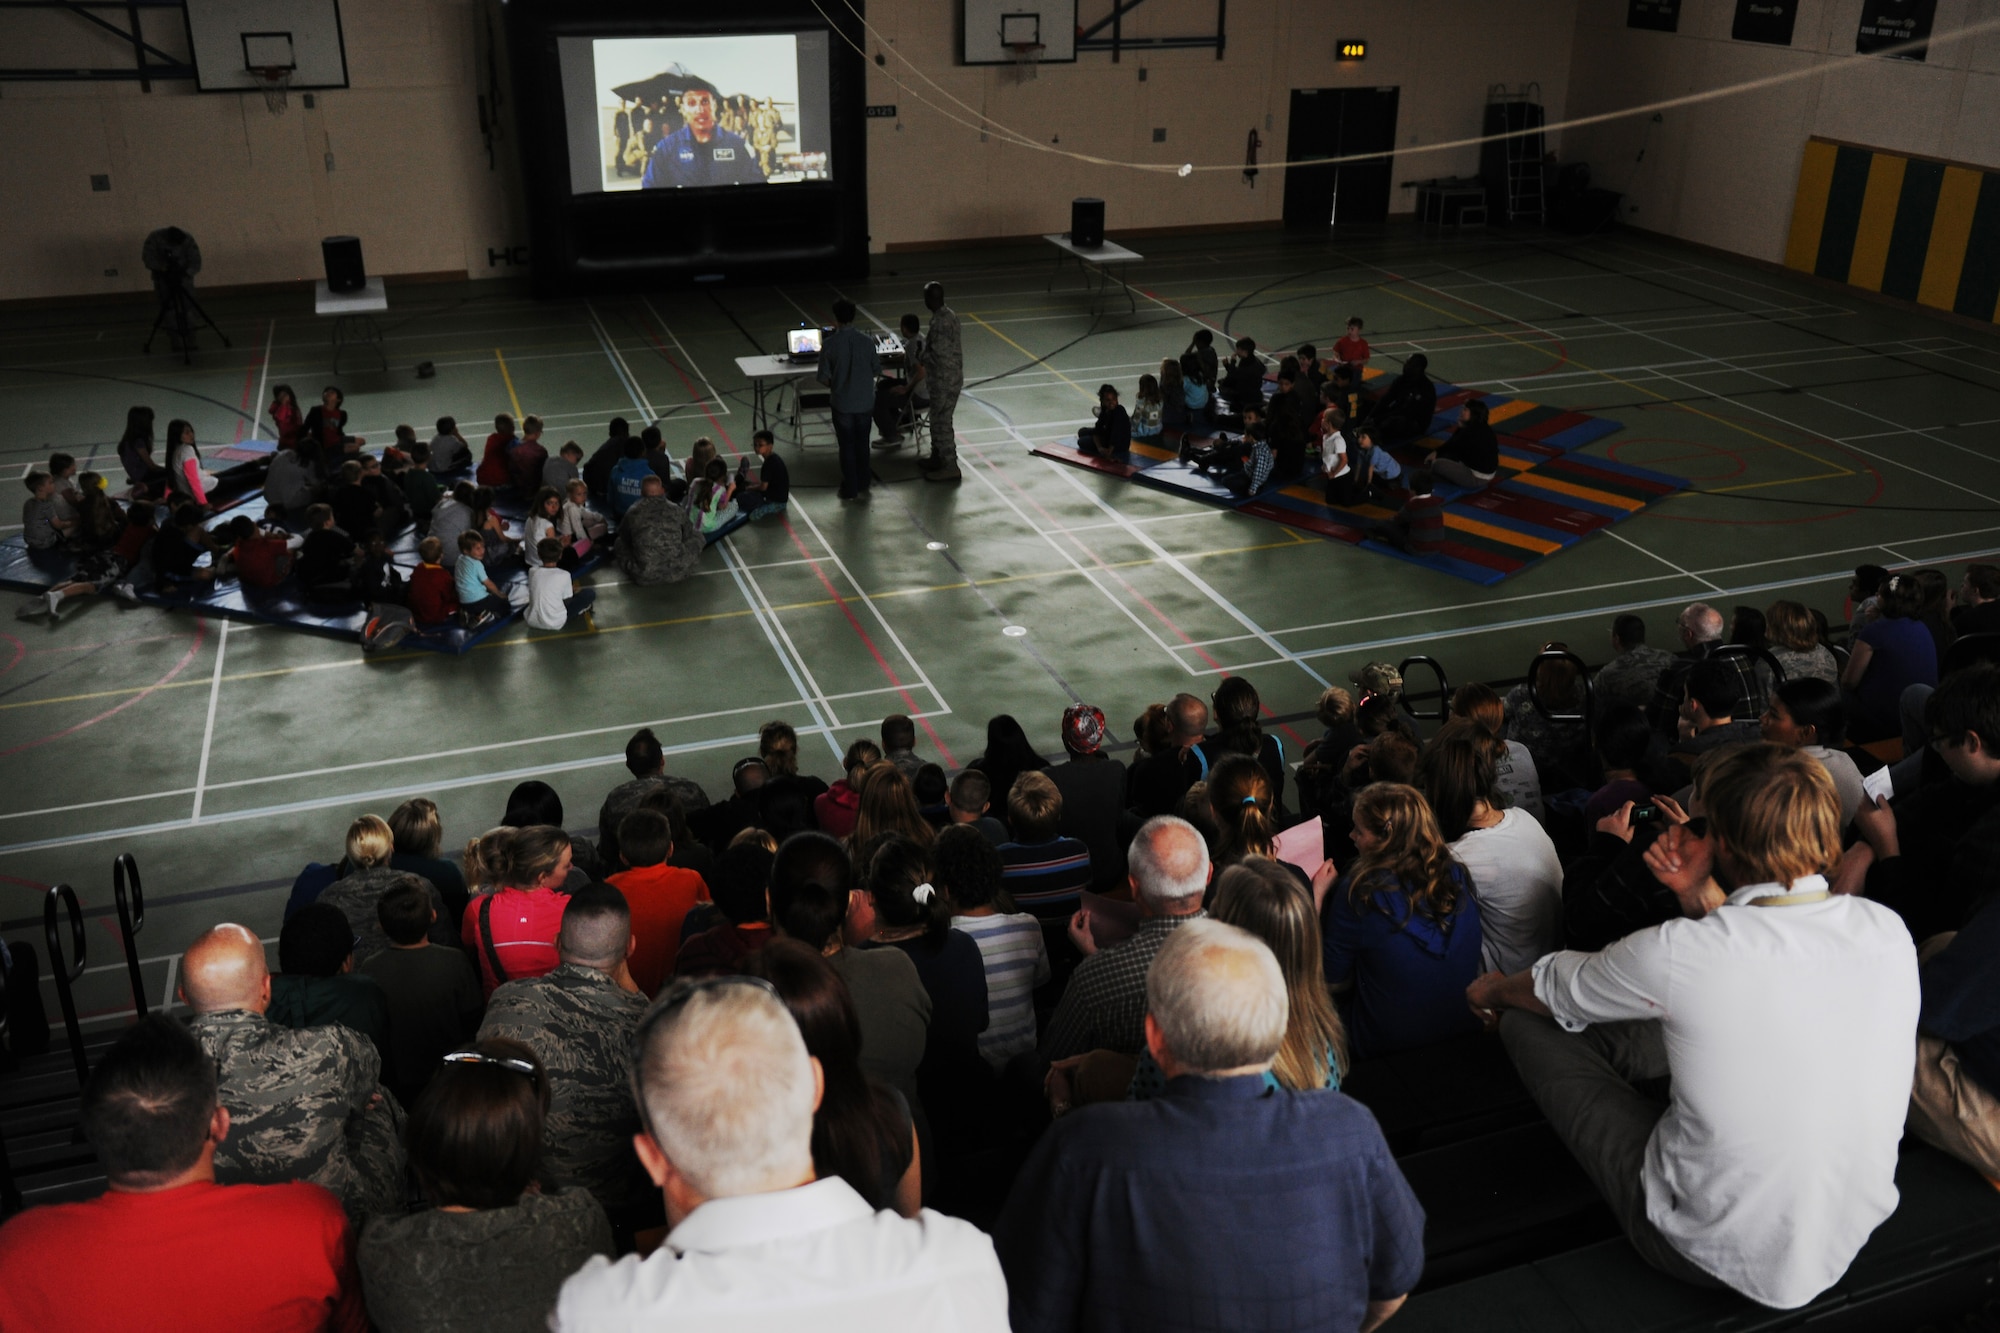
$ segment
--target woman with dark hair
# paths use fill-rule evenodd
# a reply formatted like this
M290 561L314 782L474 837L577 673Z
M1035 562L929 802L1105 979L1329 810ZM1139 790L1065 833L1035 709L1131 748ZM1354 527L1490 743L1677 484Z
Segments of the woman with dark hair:
M280 383L271 389L272 401L267 411L273 422L277 441L281 448L298 449L303 419L294 391L290 385Z
M193 426L186 420L176 419L169 422L166 437L168 451L167 464L167 482L172 495L181 501L206 506L210 503L210 492L218 480L215 475L204 470Z
M1546 824L1546 810L1539 772L1532 754L1521 741L1505 739L1506 711L1500 696L1484 683L1474 682L1460 687L1453 692L1450 702L1451 717L1468 719L1494 737L1503 749L1496 752L1496 794L1506 806L1524 809L1538 821Z
M1158 377L1163 429L1186 430L1190 424L1186 392L1179 360L1165 357L1160 364Z
M550 1094L544 1066L528 1045L491 1037L449 1054L410 1110L404 1133L410 1167L432 1207L408 1216L375 1216L362 1229L356 1255L369 1316L380 1333L454 1333L465 1328L501 1333L540 1333L564 1281L593 1256L614 1254L613 1230L600 1203L583 1187L554 1187L541 1180L544 1128Z
M505 827L524 828L534 825L548 825L560 828L564 822L564 806L558 793L547 783L537 780L529 780L520 783L510 792L500 824Z
M1461 411L1459 427L1427 458L1426 465L1435 477L1455 486L1478 489L1491 482L1497 474L1499 467L1498 441L1489 421L1490 410L1487 403L1479 398L1467 400Z
M1924 597L1919 582L1912 574L1895 574L1879 590L1879 617L1860 628L1839 682L1851 698L1850 733L1857 742L1866 743L1901 735L1899 705L1903 691L1913 684L1937 685L1939 658L1934 637L1916 616Z
M997 801L1003 801L1012 788L1015 780L1022 772L1047 769L1048 763L1034 748L1018 721L1008 713L993 716L988 722L985 752L967 766L985 774Z
M1201 749L1212 766L1228 755L1242 755L1257 759L1268 777L1276 806L1282 808L1285 784L1286 759L1281 741L1261 729L1262 704L1256 688L1243 676L1231 676L1222 681L1211 698L1211 717L1219 730L1201 743Z
M1212 386L1199 356L1191 352L1180 357L1179 368L1187 414L1187 429L1197 433L1206 432L1210 427L1209 416L1212 398Z
M820 830L838 838L846 838L854 831L860 804L859 788L865 771L883 758L880 747L871 740L859 739L850 744L842 759L843 777L835 782L828 791L815 799L813 806L816 823Z
M563 499L553 487L543 486L532 497L524 523L523 554L528 567L535 568L542 564L538 549L540 541L545 538L556 538L564 548L557 565L567 571L573 571L582 563L571 548L571 539L556 528L562 513Z
M1134 720L1133 729L1137 750L1126 772L1126 808L1140 819L1170 812L1190 783L1189 766L1178 743L1174 719L1166 704L1152 704ZM1197 748L1196 766L1205 763Z
M513 552L515 540L508 534L504 520L494 507L496 497L494 488L483 484L474 488L471 506L470 528L480 533L487 546L487 563L491 563Z
M1256 760L1235 753L1220 760L1211 770L1206 785L1206 796L1219 836L1212 860L1217 871L1253 856L1277 860L1275 845L1278 829L1276 800L1267 773ZM1298 867L1279 861L1304 886L1310 878Z
M1842 828L1846 828L1866 799L1862 774L1851 757L1839 748L1844 740L1846 710L1837 687L1817 678L1805 677L1784 682L1773 694L1760 720L1761 740L1799 750L1818 760L1832 779L1840 800Z
M844 981L820 955L797 940L779 938L745 961L744 973L770 981L800 1028L808 1053L820 1063L824 1090L814 1115L811 1148L818 1178L839 1176L877 1210L893 1209L908 1218L921 1212L922 1165L911 1108L903 1094L865 1073L860 1063L861 1027L853 999Z
M934 838L935 830L923 816L909 782L894 764L880 758L863 768L858 782L856 816L850 832L849 844L859 858L863 851L884 835L896 834L927 848ZM865 871L865 864L857 858L857 872Z
M1422 758L1418 777L1442 838L1466 871L1479 904L1482 924L1482 952L1486 970L1520 971L1560 945L1563 871L1550 836L1524 810L1499 810L1493 805L1494 766L1489 737L1467 723L1451 723L1442 729Z
M818 797L829 790L827 784L816 776L801 773L799 767L799 740L796 730L785 721L770 721L759 728L759 752L769 775L759 794L761 814L760 823L781 842L795 833L815 828L813 807Z
M1454 860L1421 793L1406 785L1377 783L1362 790L1354 800L1354 842L1359 855L1346 874L1327 892L1321 915L1325 979L1334 989L1353 992L1345 1008L1352 1053L1358 1058L1425 1045L1477 1029L1464 1000L1464 989L1480 972L1483 939L1481 909L1464 868Z
M159 493L168 479L167 469L159 464L154 458L154 410L147 406L135 406L128 409L127 421L117 447L118 456L130 483Z
M476 857L468 852L467 869L476 889L493 886L470 899L461 922L461 940L478 965L486 998L504 981L544 975L560 964L555 942L569 898L568 885L573 859L570 837L557 826L529 826L507 831L496 830L476 841Z

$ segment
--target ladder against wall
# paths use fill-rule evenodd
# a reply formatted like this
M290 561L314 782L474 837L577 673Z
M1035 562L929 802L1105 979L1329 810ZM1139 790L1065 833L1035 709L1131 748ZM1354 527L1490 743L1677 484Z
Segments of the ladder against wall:
M1545 115L1538 83L1528 83L1515 90L1504 84L1490 85L1482 132L1487 136L1509 135L1481 145L1481 176L1487 188L1491 214L1506 223L1542 223L1546 216L1543 172Z

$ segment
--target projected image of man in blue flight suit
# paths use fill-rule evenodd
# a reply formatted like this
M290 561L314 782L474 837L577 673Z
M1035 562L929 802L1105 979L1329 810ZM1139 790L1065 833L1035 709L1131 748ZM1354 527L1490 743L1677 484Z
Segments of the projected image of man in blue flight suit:
M718 93L705 80L692 80L681 92L678 105L685 123L680 129L662 139L649 156L641 182L642 188L680 188L766 182L754 152L743 137L717 125Z

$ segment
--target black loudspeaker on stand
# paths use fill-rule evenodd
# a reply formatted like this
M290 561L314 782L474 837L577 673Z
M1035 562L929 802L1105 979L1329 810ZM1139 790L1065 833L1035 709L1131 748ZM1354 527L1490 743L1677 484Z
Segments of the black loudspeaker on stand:
M1101 198L1080 197L1073 199L1070 233L1071 243L1080 248L1098 248L1104 244L1105 214L1105 204Z
M366 275L359 238L351 236L335 236L322 239L322 248L324 268L329 291L337 293L362 291L366 284Z

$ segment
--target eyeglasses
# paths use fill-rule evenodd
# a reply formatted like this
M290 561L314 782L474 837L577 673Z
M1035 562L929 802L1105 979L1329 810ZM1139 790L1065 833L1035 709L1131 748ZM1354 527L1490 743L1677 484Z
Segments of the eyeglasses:
M445 1054L442 1058L444 1063L455 1064L486 1065L501 1067L526 1076L539 1090L540 1072L533 1063L519 1058L489 1055L475 1050L461 1050Z

